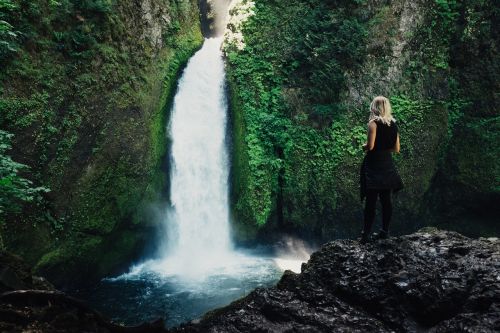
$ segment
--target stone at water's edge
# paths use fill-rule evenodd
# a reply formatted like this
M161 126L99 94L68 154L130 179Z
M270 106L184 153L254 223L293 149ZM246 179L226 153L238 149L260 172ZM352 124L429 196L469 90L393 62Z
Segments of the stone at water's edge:
M41 277L33 276L31 269L21 258L8 252L0 251L0 294L5 292L22 289L53 290L55 289L48 281Z
M177 330L183 332L331 332L383 332L387 331L410 332L420 331L441 332L500 332L500 242L497 238L474 240L453 232L424 229L417 233L364 245L348 240L341 240L330 242L312 256L308 263L303 266L301 274L286 272L276 288L256 290L246 297L224 308L208 314L199 322L183 326Z
M210 312L201 319L171 330L175 332L411 332L419 331L438 332L500 332L500 242L499 238L481 239L470 239L457 233L430 229L424 229L417 233L363 245L355 241L345 240L332 241L312 255L308 263L303 265L301 275L286 271L276 288L259 289L226 307ZM102 332L122 331L169 332L162 328L160 322L133 328L126 328L112 324L76 301L52 292L0 296L0 329L10 327L19 332L28 327L39 332L59 332L76 331L84 323L87 330Z

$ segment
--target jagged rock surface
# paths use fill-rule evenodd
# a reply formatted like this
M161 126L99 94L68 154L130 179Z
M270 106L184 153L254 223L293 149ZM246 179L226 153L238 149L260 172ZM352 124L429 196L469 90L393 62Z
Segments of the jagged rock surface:
M407 236L397 237L360 246L357 241L341 240L330 242L312 256L308 263L303 265L301 275L287 271L275 288L256 290L246 297L224 308L208 314L199 321L177 328L182 332L384 332L392 331L403 332L427 331L432 332L500 332L500 241L496 238L474 240L453 232L430 230L424 230Z
M132 327L126 327L114 323L89 307L83 302L56 290L48 281L41 277L33 276L31 268L19 257L7 252L0 251L0 332L58 332L62 333L77 332L166 332L163 321L160 319L154 322Z
M23 289L54 290L54 288L48 281L41 277L33 276L31 268L19 257L4 251L0 251L0 293L16 290Z
M226 307L210 312L200 319L170 330L174 332L436 332L500 332L500 240L496 238L471 239L454 232L424 229L416 233L361 245L357 241L339 240L328 243L314 254L298 275L287 270L276 287L256 290ZM134 327L124 327L111 322L81 302L56 291L31 291L10 291L0 296L0 331L19 332L25 331L50 332L167 332L161 320ZM20 279L29 281L28 271L24 267Z

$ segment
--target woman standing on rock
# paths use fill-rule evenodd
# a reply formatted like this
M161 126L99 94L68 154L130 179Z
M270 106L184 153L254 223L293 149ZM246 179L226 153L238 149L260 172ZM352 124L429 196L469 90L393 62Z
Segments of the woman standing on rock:
M370 239L370 233L375 217L376 203L379 196L382 206L382 228L375 238L387 238L389 225L392 215L391 191L395 191L400 190L403 186L401 179L395 166L392 157L392 152L399 153L400 147L398 128L395 121L391 113L391 106L390 102L386 97L378 96L372 102L370 106L370 114L368 124L367 144L363 145L363 149L367 152L363 161L360 174L361 194L361 200L366 199L364 213L364 227L361 236L361 243L367 243Z

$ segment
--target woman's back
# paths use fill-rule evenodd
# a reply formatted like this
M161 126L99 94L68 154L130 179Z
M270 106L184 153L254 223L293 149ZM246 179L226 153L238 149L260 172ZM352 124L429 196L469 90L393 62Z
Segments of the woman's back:
M373 150L376 151L392 149L395 147L396 142L398 133L398 129L395 121L391 121L390 126L378 120L375 120L377 126L376 133L375 141Z

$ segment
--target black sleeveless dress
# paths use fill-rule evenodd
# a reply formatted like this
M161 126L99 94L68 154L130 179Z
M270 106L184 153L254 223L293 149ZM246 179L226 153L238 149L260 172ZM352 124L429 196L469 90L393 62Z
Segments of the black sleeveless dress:
M376 120L377 125L375 142L373 150L367 152L363 160L360 172L360 185L361 189L360 194L362 201L366 195L366 190L370 189L379 190L385 190L389 189L395 192L403 188L403 183L392 158L392 154L390 151L395 145L397 140L398 128L394 121L391 122L390 126Z

